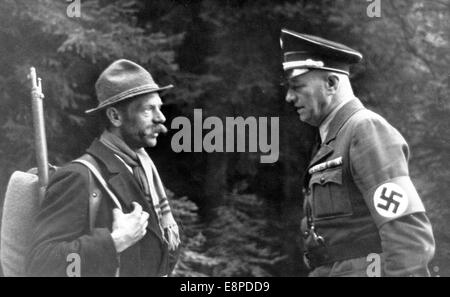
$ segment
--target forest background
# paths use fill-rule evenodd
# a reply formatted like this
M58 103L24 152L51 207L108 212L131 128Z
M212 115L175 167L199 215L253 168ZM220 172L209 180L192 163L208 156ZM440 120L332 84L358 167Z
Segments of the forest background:
M160 85L171 83L176 87L163 96L167 127L176 116L193 117L194 108L202 108L203 117L280 117L280 154L278 162L262 164L258 153L174 153L170 144L174 131L160 138L157 148L149 150L172 197L172 205L182 226L184 243L180 261L174 272L176 276L303 276L307 272L302 262L299 222L302 215L302 177L308 162L316 130L300 122L294 109L284 101L285 89L280 85L283 81L279 35L282 27L331 39L358 49L364 56L363 62L353 67L351 78L356 94L368 108L380 113L404 135L411 148L410 174L423 200L432 223L437 243L436 257L430 265L433 275L450 276L450 202L449 198L450 186L450 77L450 0L346 1L321 1L171 0L89 0L72 2L44 0L0 0L0 199L2 203L9 176L16 170L26 170L35 165L28 73L30 65L36 67L43 82L45 113L50 163L61 165L79 156L100 132L98 118L84 115L84 110L96 106L94 83L101 71L116 58L128 58L146 67ZM67 8L76 2L80 4L79 11Z

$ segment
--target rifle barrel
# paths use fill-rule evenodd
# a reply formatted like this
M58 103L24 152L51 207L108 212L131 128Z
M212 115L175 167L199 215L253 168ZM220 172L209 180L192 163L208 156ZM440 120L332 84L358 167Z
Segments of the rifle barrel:
M32 88L31 92L33 124L34 128L35 146L37 166L38 167L39 185L40 189L39 193L41 200L45 194L45 189L48 183L49 178L48 175L48 169L47 146L46 139L44 115L43 108L43 100L44 96L42 90L41 79L37 77L35 68L31 66L30 71L30 76L32 84Z

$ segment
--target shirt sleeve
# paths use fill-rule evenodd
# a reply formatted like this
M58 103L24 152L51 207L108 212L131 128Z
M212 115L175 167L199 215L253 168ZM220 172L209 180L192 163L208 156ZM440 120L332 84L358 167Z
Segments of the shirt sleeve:
M27 261L27 271L30 276L113 276L118 266L117 253L108 228L95 228L90 232L89 227L89 182L87 176L82 174L78 171L61 168L53 177L47 189L46 195L36 219L33 239Z
M431 225L426 215L424 206L409 176L408 165L409 150L406 142L399 132L382 118L374 116L363 119L356 125L350 148L350 156L351 172L356 185L360 190L375 222L379 230L385 262L384 274L390 276L427 275L428 271L427 265L434 254L434 240Z

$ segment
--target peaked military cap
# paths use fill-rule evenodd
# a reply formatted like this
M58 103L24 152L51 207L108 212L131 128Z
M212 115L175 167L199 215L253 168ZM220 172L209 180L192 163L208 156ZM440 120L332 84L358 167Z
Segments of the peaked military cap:
M129 60L121 59L114 62L105 69L99 77L95 85L96 93L99 103L97 107L84 112L91 113L100 110L124 100L132 98L136 96L148 93L161 91L173 87L173 85L169 85L161 87L154 81L150 73L141 66Z
M342 44L319 37L295 32L287 29L281 29L280 43L283 54L283 68L288 78L304 74L312 69L320 69L337 72L349 75L349 69L350 65L357 63L362 60L362 54L355 50Z

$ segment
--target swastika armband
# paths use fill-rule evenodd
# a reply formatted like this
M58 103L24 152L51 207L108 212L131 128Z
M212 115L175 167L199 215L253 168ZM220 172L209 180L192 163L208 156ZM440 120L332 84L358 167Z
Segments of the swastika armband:
M425 210L422 202L409 176L400 176L386 181L372 188L365 196L365 198L373 218L378 228L385 223L403 216L418 212L424 212Z

